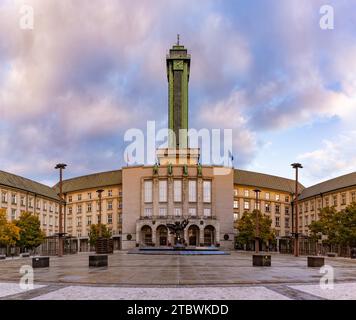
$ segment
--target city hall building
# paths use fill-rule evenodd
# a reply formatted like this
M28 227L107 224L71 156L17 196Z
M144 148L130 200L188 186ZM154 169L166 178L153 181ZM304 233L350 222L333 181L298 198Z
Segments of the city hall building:
M98 223L99 203L97 190L102 189L102 221L111 231L114 242L114 249L128 249L140 246L169 246L175 243L174 237L167 228L166 224L188 219L189 223L184 231L184 239L188 246L218 246L225 249L233 249L237 222L245 212L250 212L256 208L270 217L278 240L290 236L292 232L293 204L295 181L286 178L232 168L222 175L214 174L220 167L199 164L200 149L189 148L188 137L179 134L180 129L188 129L188 88L190 72L190 56L185 47L178 44L172 47L166 58L168 86L168 127L175 135L169 138L168 148L157 150L158 164L149 166L145 165L129 166L113 171L97 173L69 179L63 181L64 215L64 232L77 242L77 251L90 251L88 240L89 225ZM42 227L48 237L58 233L59 217L59 192L58 185L51 187L0 170L0 207L6 211L8 220L15 220L22 211L28 211L38 216ZM298 215L300 230L307 237L309 224L318 218L318 209L328 206L335 206L340 209L356 200L356 172L348 174L307 188L300 184L299 189L301 191ZM258 203L256 203L256 189L261 190Z

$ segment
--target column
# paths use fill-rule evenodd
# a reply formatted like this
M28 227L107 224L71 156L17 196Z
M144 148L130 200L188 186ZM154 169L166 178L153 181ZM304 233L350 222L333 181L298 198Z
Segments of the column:
M202 245L203 247L204 243L204 226L200 226L199 229L200 227L199 238L200 238L199 241L199 246Z
M189 244L188 237L188 225L184 230L184 239L187 244Z
M172 216L174 214L173 209L174 211L174 184L173 186L174 181L172 177L169 177L167 182L168 184L168 197L167 214L168 216Z
M156 225L153 225L151 226L152 230L152 241L154 244L154 246L158 246L160 244L157 244L156 239L157 241L156 236Z
M184 215L188 215L188 211L189 193L189 187L188 182L189 180L185 177L183 177L182 184L183 191L182 198L182 216Z
M220 225L217 221L215 228L215 242L216 244L220 244Z
M137 221L136 224L136 244L139 245L140 245L141 237L141 226Z
M203 189L203 179L200 177L198 177L197 182L197 217L201 219L203 216L203 193L202 195Z
M158 212L159 196L159 179L155 177L154 179L153 177L153 216L158 216Z

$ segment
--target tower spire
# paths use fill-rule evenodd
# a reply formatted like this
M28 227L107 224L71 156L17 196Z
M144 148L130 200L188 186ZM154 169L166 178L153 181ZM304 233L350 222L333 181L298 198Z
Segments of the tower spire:
M181 45L180 44L180 36L181 35L177 34L177 46Z

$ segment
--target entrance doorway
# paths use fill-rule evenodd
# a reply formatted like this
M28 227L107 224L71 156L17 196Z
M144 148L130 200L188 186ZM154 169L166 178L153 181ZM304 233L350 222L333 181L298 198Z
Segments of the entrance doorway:
M159 246L167 246L168 242L168 230L166 226L162 225L160 225L157 229L156 234L157 232L157 242Z
M211 246L215 244L215 228L213 226L209 225L210 226L205 227L204 232L204 245L207 246Z
M198 246L199 244L199 227L195 225L191 225L188 230L188 242L190 246Z

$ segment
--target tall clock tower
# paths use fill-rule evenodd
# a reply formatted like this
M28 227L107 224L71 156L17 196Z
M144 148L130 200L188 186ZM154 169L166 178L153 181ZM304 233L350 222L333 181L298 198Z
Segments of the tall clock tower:
M168 114L168 127L175 133L176 141L170 137L169 142L169 148L188 148L188 139L186 134L180 135L180 129L184 129L188 130L188 86L190 70L190 64L191 58L184 46L179 44L179 36L178 34L177 44L171 48L166 58L168 86L169 87L168 98L168 103L169 107Z

